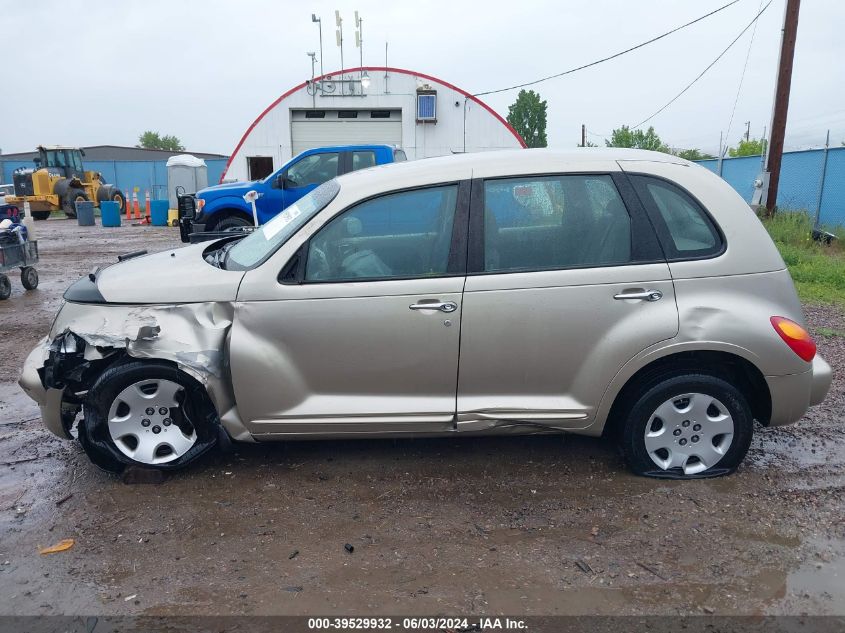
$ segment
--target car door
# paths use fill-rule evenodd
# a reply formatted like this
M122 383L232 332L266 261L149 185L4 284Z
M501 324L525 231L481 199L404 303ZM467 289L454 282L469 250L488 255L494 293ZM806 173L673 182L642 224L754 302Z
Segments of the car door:
M259 290L255 279L267 279L266 271L259 269L246 273L239 296L252 297L238 303L230 344L234 387L239 413L250 432L259 436L320 433L341 436L348 434L438 432L454 429L461 311L461 295L465 278L467 218L470 185L469 180L385 194L354 204L327 221L304 242L277 279L274 271L271 286Z
M279 213L284 210L285 206L283 181L281 177L285 174L284 170L280 170L268 178L263 184L263 188L262 195L256 200L256 207L260 223L264 224Z
M589 426L607 385L622 366L638 352L677 333L678 318L670 272L651 227L625 176L618 172L593 174L571 173L511 178L493 178L474 182L468 272L463 300L458 405L458 429L473 431L518 421L561 429L581 429Z

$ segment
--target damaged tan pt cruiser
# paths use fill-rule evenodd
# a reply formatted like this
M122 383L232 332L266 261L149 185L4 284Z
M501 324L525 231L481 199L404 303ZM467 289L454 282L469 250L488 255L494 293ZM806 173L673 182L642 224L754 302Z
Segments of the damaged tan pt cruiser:
M94 463L113 472L134 464L165 469L183 467L220 442L318 438L445 436L534 433L573 433L613 436L636 474L693 479L733 472L747 452L756 420L765 427L792 423L825 398L832 374L804 327L802 312L788 271L758 218L729 186L708 170L673 156L639 151L580 149L574 152L527 150L446 157L372 168L326 182L255 232L130 259L90 274L70 287L50 332L27 359L20 384L40 406L46 427L61 437L77 436Z

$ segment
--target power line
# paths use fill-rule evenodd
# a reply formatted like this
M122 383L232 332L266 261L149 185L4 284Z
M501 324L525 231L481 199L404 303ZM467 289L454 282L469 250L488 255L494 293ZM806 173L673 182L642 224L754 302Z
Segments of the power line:
M552 79L577 72L616 58L664 38L711 16L739 2L739 0L732 0L732 1L702 16L653 38L629 48L611 55L594 61L587 64L529 82L516 85L505 88L476 93L472 96L480 96L504 92L537 84Z
M770 0L745 27L733 41L690 83L673 98L650 116L631 128L632 129L638 128L662 112L667 108L685 93L715 65L733 46L752 25L756 23L759 18L767 9L771 4L772 0Z
M759 22L755 21L748 48L735 99L726 133L726 143L729 143L730 133L742 87L756 33L757 27ZM758 7L759 12L761 9L763 0L760 0Z

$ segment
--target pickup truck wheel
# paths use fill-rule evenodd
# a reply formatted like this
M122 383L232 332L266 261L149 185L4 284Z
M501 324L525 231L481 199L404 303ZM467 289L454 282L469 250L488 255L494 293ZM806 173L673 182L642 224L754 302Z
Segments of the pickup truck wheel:
M129 465L161 470L174 470L188 465L215 445L218 437L218 425L214 408L203 386L170 364L159 361L132 361L108 368L97 380L89 392L83 407L84 417L79 429L80 443L94 464L109 472L120 473Z
M223 231L231 229L237 229L243 227L253 226L253 219L245 214L239 212L235 212L227 215L216 224L214 230L219 231Z

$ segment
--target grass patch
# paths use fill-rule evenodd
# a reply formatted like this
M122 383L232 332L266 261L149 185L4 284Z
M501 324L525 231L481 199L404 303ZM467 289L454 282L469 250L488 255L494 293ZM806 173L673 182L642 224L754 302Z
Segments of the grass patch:
M830 231L839 237L827 246L812 239L812 221L806 213L781 211L774 218L764 220L763 223L774 241L788 267L802 301L820 303L845 305L845 232L841 227Z
M841 330L833 328L823 327L815 329L815 334L821 337L826 338L845 338L845 330Z

